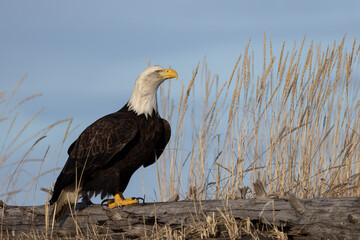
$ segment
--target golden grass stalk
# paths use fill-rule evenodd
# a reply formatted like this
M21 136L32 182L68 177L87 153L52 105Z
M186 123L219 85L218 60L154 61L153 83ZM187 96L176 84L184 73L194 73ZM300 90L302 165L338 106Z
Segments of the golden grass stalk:
M251 186L253 181L260 179L266 182L267 192L282 196L286 192L291 192L301 198L359 196L359 139L360 127L358 119L359 113L359 97L357 93L360 87L355 66L359 65L359 47L355 40L349 53L344 49L345 39L323 49L319 43L314 52L313 42L307 43L304 37L299 48L294 44L290 53L283 42L278 58L272 47L271 40L268 46L264 35L263 64L263 73L253 72L255 57L248 57L250 41L238 59L228 81L221 80L211 76L204 61L200 83L194 79L199 77L194 75L187 88L185 96L180 98L178 110L178 118L176 122L172 119L171 124L175 132L170 144L171 148L167 157L172 164L159 172L169 172L171 179L168 189L182 190L174 182L181 183L186 175L187 187L183 189L197 189L197 198L222 198L236 193L237 189L245 185ZM221 88L213 88L215 78L220 82ZM196 87L197 94L188 94ZM190 107L201 110L186 111ZM244 62L239 67L241 56ZM161 99L171 99L168 95ZM202 87L196 86L203 83Z

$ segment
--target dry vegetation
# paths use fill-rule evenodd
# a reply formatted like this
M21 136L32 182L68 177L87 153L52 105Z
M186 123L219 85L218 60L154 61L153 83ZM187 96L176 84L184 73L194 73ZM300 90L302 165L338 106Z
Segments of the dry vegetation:
M180 103L176 106L162 90L163 102L163 115L170 119L175 132L167 152L160 163L161 188L163 195L168 197L176 193L181 193L181 185L188 186L188 194L196 192L198 199L221 199L236 195L239 188L252 185L255 180L259 179L266 183L267 192L282 197L287 191L301 198L327 197L328 198L360 196L360 162L359 153L360 123L359 72L359 47L354 40L353 48L348 53L344 48L344 40L339 44L324 47L310 45L309 49L303 50L305 38L298 49L295 44L291 52L285 52L285 42L279 56L273 56L271 42L264 40L263 71L261 75L254 74L254 55L249 53L249 44L239 58L228 81L219 81L217 76L211 76L204 62L201 77L201 87L196 90L205 92L202 94L190 94L199 76L197 67L188 87L183 87ZM191 104L196 109L189 114L188 108ZM187 180L182 177L183 173L189 173ZM186 134L191 134L191 141L190 145ZM193 148L186 152L189 145Z
M359 66L359 58L360 46L354 41L351 49L345 49L344 41L326 46L305 44L305 38L299 47L294 43L292 51L288 52L284 42L281 51L273 55L272 42L264 38L262 73L258 74L259 68L250 47L250 41L238 59L228 80L212 75L204 62L196 67L192 79L182 86L180 99L173 99L171 84L160 89L161 115L170 121L173 130L172 137L167 150L156 163L160 199L165 201L178 193L182 198L199 199L221 199L245 197L241 190L259 180L265 183L266 193L282 198L289 192L300 198L332 198L360 196L360 150L359 146L360 130L360 99L358 95L360 85ZM27 98L9 110L8 103L16 91L17 87L7 99L5 91L0 94L0 105L3 109L0 118L1 127L9 126L7 133L2 131L4 141L0 156L0 168L5 165L10 156L21 149L25 142L35 141L34 147L44 133L59 123L53 124L43 129L30 138L22 140L22 133L38 114L25 125L13 140L8 138L17 116L14 112L18 106L38 95ZM194 226L203 238L214 236L210 233L222 222L231 238L236 238L243 234L256 236L256 229L247 221L239 223L229 214L221 213L221 217L216 219L212 216ZM2 199L6 199L8 194L16 193L14 185L30 150L21 156L14 173L5 178L1 177L0 190ZM182 239L187 237L185 232L175 231L168 227L163 228L154 228L153 238L169 238ZM274 225L269 236L281 239L287 239ZM247 199L253 197L255 192L251 188L246 195ZM40 168L38 176L45 174ZM103 238L98 236L94 233L94 238ZM36 184L36 177L32 184Z

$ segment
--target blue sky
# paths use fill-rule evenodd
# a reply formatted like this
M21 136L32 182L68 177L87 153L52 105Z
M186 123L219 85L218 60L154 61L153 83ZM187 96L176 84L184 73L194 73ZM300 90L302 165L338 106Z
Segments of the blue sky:
M12 102L13 106L19 100L36 93L44 95L19 108L19 126L30 118L41 108L46 108L32 124L31 129L24 134L30 135L43 127L62 119L73 118L72 133L66 141L59 160L59 167L65 163L67 148L83 129L98 118L122 107L130 96L134 80L147 66L149 58L151 63L173 68L178 72L180 80L186 84L190 81L194 67L206 56L209 69L225 81L229 78L236 59L243 51L249 39L252 39L250 48L261 57L264 32L272 42L275 56L285 40L290 50L294 42L300 43L305 35L309 44L312 39L315 43L327 44L340 41L346 33L346 48L351 48L353 40L360 37L360 1L284 1L87 1L34 1L0 1L0 90L11 91L24 75L28 75ZM65 126L64 125L49 132L43 142L42 148L35 152L32 157L41 158L48 144L59 151ZM137 196L142 194L141 181L137 175L130 184L127 194ZM143 170L150 197L157 183L150 180L155 172L152 168ZM54 157L43 164L45 169L54 168L57 157L54 152ZM28 166L29 176L37 175L38 169ZM38 184L45 187L52 178L45 178ZM9 124L1 124L0 129L1 133L6 132ZM41 203L45 197L39 193L36 197L36 202Z

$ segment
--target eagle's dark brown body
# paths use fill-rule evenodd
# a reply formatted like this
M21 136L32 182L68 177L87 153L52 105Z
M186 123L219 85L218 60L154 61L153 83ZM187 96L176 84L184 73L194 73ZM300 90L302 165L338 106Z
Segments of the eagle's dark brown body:
M54 186L54 192L50 203L56 202L63 189L77 182L81 189L80 194L96 195L101 194L101 199L108 195L114 195L125 190L132 175L141 166L145 167L154 163L156 158L160 157L164 149L170 138L171 132L170 126L168 122L160 117L156 111L146 118L144 114L138 115L132 111L125 105L122 109L117 112L110 114L99 119L84 130L79 137L70 147L68 151L69 157Z

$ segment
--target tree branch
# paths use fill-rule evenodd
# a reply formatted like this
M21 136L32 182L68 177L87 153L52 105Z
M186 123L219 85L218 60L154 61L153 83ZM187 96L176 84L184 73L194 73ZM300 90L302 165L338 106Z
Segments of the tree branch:
M8 238L24 236L42 238L75 237L73 236L88 238L101 237L123 238L150 237L169 237L182 236L188 238L239 238L248 235L254 237L258 236L277 237L282 234L291 239L318 239L322 238L337 239L360 239L360 198L322 199L309 199L299 200L289 197L289 201L282 199L255 199L191 201L168 202L139 204L126 206L121 209L112 209L98 205L92 205L84 209L75 211L61 223L53 223L51 216L52 207L42 206L28 207L6 206L0 209L1 230L2 238Z

